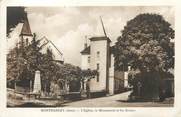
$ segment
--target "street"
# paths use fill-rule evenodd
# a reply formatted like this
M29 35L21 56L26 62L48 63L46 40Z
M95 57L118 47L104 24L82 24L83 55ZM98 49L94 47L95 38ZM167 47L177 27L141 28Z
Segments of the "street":
M62 102L59 100L42 100L44 99L38 100L26 100L22 101L8 98L8 107L173 107L173 98L169 98L167 99L163 102L127 102L128 95L132 92L130 91L123 93L114 95L112 96L101 97L99 98L86 99L75 101L66 101ZM8 91L9 93L10 95L10 91Z
M173 106L172 102L126 102L127 99L129 94L132 92L130 91L123 93L114 95L112 96L98 98L82 100L80 101L72 102L63 104L62 106L71 107L171 107Z

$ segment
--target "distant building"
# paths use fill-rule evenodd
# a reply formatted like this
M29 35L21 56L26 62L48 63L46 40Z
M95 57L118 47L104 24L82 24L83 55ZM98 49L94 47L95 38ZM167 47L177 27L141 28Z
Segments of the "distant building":
M113 47L110 46L111 41L108 37L104 36L102 37L93 37L89 39L90 41L90 45L85 44L84 50L81 51L81 69L85 70L87 69L96 70L98 71L98 75L93 79L90 80L90 91L93 92L104 92L111 94L111 95L115 93L121 92L124 88L128 87L128 85L127 80L128 76L125 72L121 71L115 71L114 68L114 59L112 51L113 51Z
M63 55L53 43L53 42L49 40L45 37L44 37L40 39L40 46L44 46L43 47L41 51L42 53L46 53L48 48L50 50L51 50L54 56L53 55L54 60L60 63L63 63L64 61ZM22 43L26 46L27 46L32 42L33 38L33 34L32 34L30 26L27 15L26 15L23 23L21 31L19 35L21 42Z
M43 49L41 51L42 53L46 53L48 48L51 52L52 50L53 56L54 61L62 64L64 63L63 53L59 51L57 47L55 46L51 40L49 40L45 37L44 36L41 40L40 38L40 45L43 45Z

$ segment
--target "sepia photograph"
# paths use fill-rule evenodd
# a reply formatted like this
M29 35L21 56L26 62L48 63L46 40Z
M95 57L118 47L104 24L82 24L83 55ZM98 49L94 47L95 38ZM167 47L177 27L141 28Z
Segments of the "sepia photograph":
M19 6L6 6L6 40L7 44L6 53L6 80L7 100L6 104L7 108L24 108L63 107L128 107L174 107L175 85L174 75L175 65L175 8L172 6L61 6L57 7Z

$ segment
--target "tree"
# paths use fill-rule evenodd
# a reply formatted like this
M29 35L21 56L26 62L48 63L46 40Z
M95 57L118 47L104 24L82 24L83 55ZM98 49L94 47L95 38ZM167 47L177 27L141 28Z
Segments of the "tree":
M23 57L22 54L18 54L20 53L20 49L21 47L19 49L17 45L14 49L10 50L10 51L7 56L7 73L8 87L9 85L12 89L14 87L13 85L17 79L18 80L23 79L23 74L24 72L25 74L24 69L26 69L26 61Z
M19 84L29 87L30 84L29 83L30 79L32 81L34 80L35 72L36 70L40 70L42 78L42 81L51 80L53 79L53 76L55 73L56 75L59 68L59 65L53 62L53 54L49 48L47 48L47 52L46 53L42 53L41 51L43 48L44 47L40 45L40 40L37 39L36 34L34 34L33 39L30 45L26 46L21 42L17 43L16 47L11 50L10 51L7 56L7 80L10 81L16 81L20 82ZM24 81L24 83L20 83L23 81ZM44 84L43 82L42 84Z
M131 66L132 69L136 71L140 71L141 72L136 75L130 75L131 77L134 76L136 77L129 79L130 82L133 86L133 93L142 97L153 98L158 97L159 90L160 84L160 79L163 78L164 74L168 73L170 68L174 68L174 43L171 42L172 39L174 39L174 31L171 27L170 23L167 22L161 15L153 14L139 14L133 19L127 22L127 24L122 31L122 35L118 37L118 39L114 47L115 67L116 70L126 70L124 69L128 67L126 66ZM138 91L137 87L141 87L142 88ZM136 92L142 91L139 93Z
M56 61L54 61L54 56L50 48L46 48L47 49L46 53L42 53L40 50L45 49L44 46L40 45L40 40L38 40L36 34L35 35L34 33L32 42L27 46L26 46L21 42L19 42L16 46L16 47L11 50L10 51L7 56L7 77L8 83L16 82L22 86L26 87L30 87L30 81L34 81L35 71L38 70L40 71L41 75L42 86L42 90L45 91L49 92L50 90L50 83L53 82L61 87L65 87L65 84L69 84L73 82L80 83L83 79L88 78L92 78L93 74L91 70L86 71L82 71L78 66L76 66L69 64L63 64L59 63ZM11 85L10 83L11 88L14 88L12 83Z
M63 84L67 83L70 87L71 85L71 89L78 91L79 88L80 90L80 83L82 83L82 87L84 88L84 83L86 80L94 78L97 74L98 72L95 70L89 70L91 69L85 70L81 70L81 68L77 66L75 66L67 63L63 65L62 66L59 71L60 73L58 74L62 76L60 77L64 78L60 80L63 82L65 83Z
M161 15L153 14L140 14L133 19L127 22L127 24L124 28L122 32L122 34L118 39L115 45L114 49L115 49L114 53L115 59L115 67L118 71L119 70L123 69L123 66L131 65L133 69L134 68L143 71L146 69L166 72L171 68L174 68L174 44L169 41L174 38L174 31L171 27L170 23L164 20L164 19Z

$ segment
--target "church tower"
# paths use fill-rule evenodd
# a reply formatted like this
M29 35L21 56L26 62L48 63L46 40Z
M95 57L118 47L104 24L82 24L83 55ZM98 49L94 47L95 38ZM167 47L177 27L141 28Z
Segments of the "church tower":
M24 20L22 28L19 36L20 36L21 41L23 45L28 46L31 42L33 38L33 37L30 27L27 15L26 13Z

